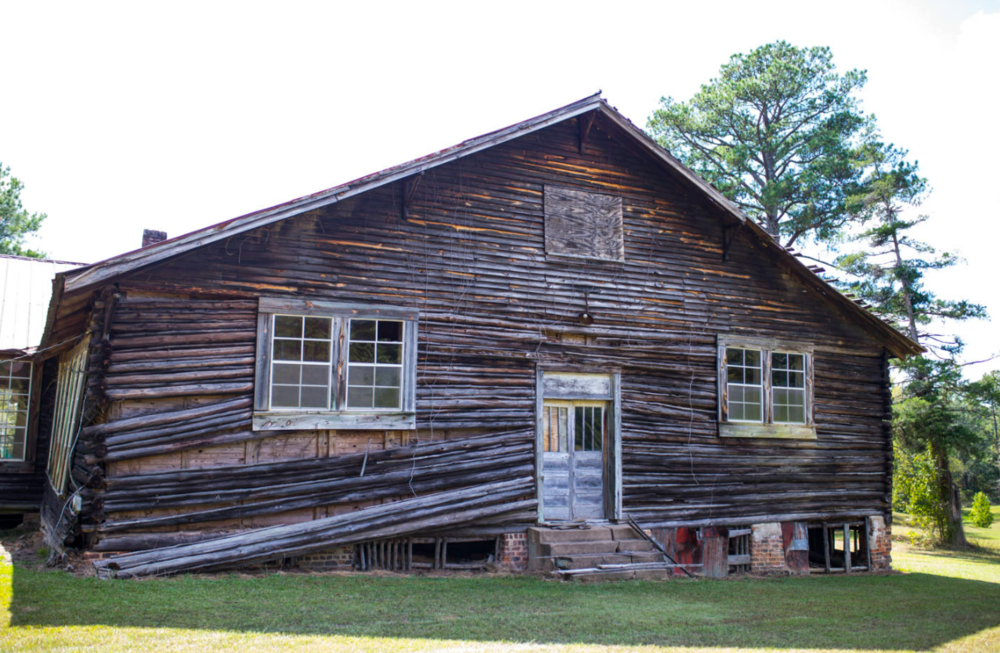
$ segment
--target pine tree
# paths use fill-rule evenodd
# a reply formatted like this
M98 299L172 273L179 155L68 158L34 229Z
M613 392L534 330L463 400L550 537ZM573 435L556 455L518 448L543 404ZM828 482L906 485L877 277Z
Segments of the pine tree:
M947 334L940 328L949 322L986 317L985 308L968 301L939 298L923 284L926 273L954 266L961 260L952 253L937 253L931 246L914 238L911 231L928 217L907 217L919 209L928 191L927 179L920 177L918 163L907 160L908 152L882 141L872 121L866 127L857 165L865 171L858 192L847 199L846 208L870 227L854 238L863 248L838 258L838 266L855 277L846 286L873 306L872 310L898 327L927 349L928 354L895 363L905 382L894 409L894 434L913 451L928 448L938 468L938 497L948 508L938 530L945 541L957 546L965 543L959 495L950 468L949 455L976 445L979 435L962 406L965 385L957 359L963 344L958 337Z

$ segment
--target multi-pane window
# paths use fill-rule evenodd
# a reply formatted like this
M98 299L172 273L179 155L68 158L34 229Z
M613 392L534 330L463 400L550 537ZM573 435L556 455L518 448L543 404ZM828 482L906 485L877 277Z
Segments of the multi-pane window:
M346 304L321 300L261 297L259 305L257 351L255 374L253 430L372 429L412 429L416 426L417 309L390 306Z
M30 362L9 360L0 362L0 460L25 460L26 450L29 404L31 391L32 369Z
M771 356L771 364L773 420L776 423L789 423L802 424L806 422L805 358L803 354L773 352Z
M403 357L403 322L395 320L372 320L350 319L349 337L347 408L352 409L400 409L401 397Z
M721 436L744 437L767 437L816 439L816 430L812 416L813 393L812 372L812 346L808 343L784 341L765 338L719 336L719 432Z
M546 405L543 409L543 451L548 452L559 452L564 453L568 452L568 419L569 407L552 405Z
M331 318L282 315L274 315L271 386L271 407L278 408L330 409L331 400L332 323Z
M737 422L763 422L762 354L760 350L736 348L726 348L729 420Z
M575 406L575 445L574 450L585 452L602 452L603 442L604 420L604 409L600 406Z
M558 403L546 403L543 408L542 419L542 451L554 453L569 453L571 447L573 452L603 452L604 434L606 430L606 412L603 404L595 402L560 402Z

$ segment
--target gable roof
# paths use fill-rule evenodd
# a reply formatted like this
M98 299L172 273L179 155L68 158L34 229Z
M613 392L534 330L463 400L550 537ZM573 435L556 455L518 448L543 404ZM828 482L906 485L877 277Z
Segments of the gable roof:
M794 274L857 320L895 355L901 357L922 352L922 347L841 293L800 261L710 184L688 168L604 100L598 93L549 112L499 130L476 137L429 155L362 177L350 182L272 207L235 218L60 275L63 293L72 293L95 287L121 275L168 259L223 239L329 205L467 156L590 112L599 112L626 133L645 151L679 177L682 182L720 210L720 215L732 224L743 226L767 248L773 248L780 261Z

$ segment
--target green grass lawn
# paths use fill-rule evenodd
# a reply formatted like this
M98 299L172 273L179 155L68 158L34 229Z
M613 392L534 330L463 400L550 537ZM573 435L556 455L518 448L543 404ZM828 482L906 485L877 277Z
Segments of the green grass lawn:
M984 551L973 553L925 552L902 545L894 551L896 567L907 573L883 576L825 577L571 584L526 577L426 577L274 574L259 576L184 577L145 581L102 581L0 562L0 651L47 651L358 650L459 650L464 651L607 650L749 651L753 650L1000 651L1000 556Z

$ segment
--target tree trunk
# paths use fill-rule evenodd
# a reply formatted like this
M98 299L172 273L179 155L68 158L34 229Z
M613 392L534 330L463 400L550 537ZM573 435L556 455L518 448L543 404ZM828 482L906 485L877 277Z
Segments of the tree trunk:
M906 278L903 275L900 279L907 316L908 326L908 334L913 341L918 342L919 338L912 300L912 291ZM896 268L897 272L903 264L897 232L893 231L892 238L896 260Z
M946 506L945 515L945 523L941 525L941 536L944 543L951 546L960 547L966 546L967 542L965 537L961 511L961 505L959 491L954 483L946 450L938 443L932 441L930 446L938 471L939 496L942 503Z

